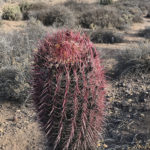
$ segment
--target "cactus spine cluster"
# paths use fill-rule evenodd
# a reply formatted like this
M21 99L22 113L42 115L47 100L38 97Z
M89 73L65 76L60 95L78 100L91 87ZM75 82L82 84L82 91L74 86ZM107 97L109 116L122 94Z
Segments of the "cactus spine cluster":
M78 33L70 31L60 31L54 34L46 36L40 43L37 49L34 54L33 75L33 98L41 125L47 136L50 146L52 150L95 150L101 129L103 120L104 110L105 81L103 69L100 64L99 56L96 50L93 45L87 37Z

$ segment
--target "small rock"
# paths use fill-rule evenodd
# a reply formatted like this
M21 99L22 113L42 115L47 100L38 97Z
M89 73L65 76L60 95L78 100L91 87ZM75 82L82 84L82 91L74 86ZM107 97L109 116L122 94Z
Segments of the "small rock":
M18 111L18 113L22 111L20 110L16 110L17 113Z
M3 133L4 132L3 128L0 128L0 133Z
M134 101L132 99L128 99L129 104L130 103Z
M18 120L19 119L15 116L14 116L12 121L17 122Z

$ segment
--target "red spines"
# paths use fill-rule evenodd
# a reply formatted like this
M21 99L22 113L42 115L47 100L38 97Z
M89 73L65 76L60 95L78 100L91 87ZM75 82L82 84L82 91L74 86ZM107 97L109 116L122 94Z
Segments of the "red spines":
M76 33L69 31L61 31L51 36L49 34L40 44L37 50L34 55L33 76L33 99L35 103L40 122L48 138L49 143L54 150L85 150L89 148L94 150L101 130L101 125L103 118L104 107L105 83L103 68L101 67L99 57L93 45L85 35L80 36L80 33Z

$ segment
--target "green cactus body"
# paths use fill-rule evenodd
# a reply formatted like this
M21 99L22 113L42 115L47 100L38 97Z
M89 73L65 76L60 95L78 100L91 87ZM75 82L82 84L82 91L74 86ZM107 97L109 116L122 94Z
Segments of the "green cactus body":
M93 45L88 38L84 35L70 31L60 31L53 35L49 35L45 37L43 41L42 40L34 54L33 75L33 98L41 125L47 136L50 147L54 150L95 150L101 131L104 113L105 79L103 69L100 64L99 56L96 50Z

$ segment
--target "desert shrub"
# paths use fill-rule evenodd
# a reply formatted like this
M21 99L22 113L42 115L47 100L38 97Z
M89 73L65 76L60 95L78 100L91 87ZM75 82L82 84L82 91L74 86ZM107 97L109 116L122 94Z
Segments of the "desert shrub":
M115 71L114 76L117 76L121 74L127 70L133 68L142 68L150 70L150 47L149 43L138 43L140 44L135 44L130 47L127 48L119 52L118 57L117 59L119 63L118 64L116 67Z
M21 100L25 99L27 93L26 91L28 87L29 89L29 85L27 84L23 84L23 79L22 81L21 75L19 71L20 70L18 70L12 66L7 66L0 68L0 99L3 100Z
M48 9L49 5L43 2L30 3L26 1L24 1L19 4L21 12L22 12L23 16L23 17L25 20L29 19L30 10L31 11L40 11L44 9Z
M47 31L45 30L47 30L40 21L37 20L33 18L27 21L27 25L24 29L24 30L14 33L13 34L11 40L11 45L14 45L14 49L17 51L22 51L22 53L27 54L27 52L31 52L31 50L35 48L35 46L41 38L45 35ZM53 31L52 27L51 29L50 27L51 32ZM17 43L17 40L21 41Z
M23 2L19 3L19 5L21 12L28 11L30 9L31 5L28 1L21 1Z
M130 150L138 150L136 149L143 150L149 150L150 148L150 141L148 140L144 143L146 144L142 144L140 140L139 141L137 140L134 146L131 146L127 149Z
M139 1L137 0L130 1L126 0L127 1L119 1L114 4L114 8L115 6L119 11L121 15L121 18L126 21L129 25L130 24L134 22L142 22L143 20L143 13L139 7Z
M30 11L31 4L26 1L24 1L20 3L19 6L21 11L23 15L23 18L24 20L29 19L28 14L29 9Z
M22 11L34 10L38 10L47 9L49 6L49 4L42 2L36 2L32 3L30 2L24 1L19 4L21 12Z
M27 22L27 26L23 29L25 30L16 31L9 33L0 33L0 67L2 66L9 65L7 66L11 65L15 64L15 65L24 63L23 60L28 59L31 57L31 50L35 49L36 46L39 40L44 37L47 31L47 29L42 25L40 21L36 21L35 19L32 19ZM50 32L52 32L56 29L50 28L49 27Z
M30 89L29 84L31 82L30 73L30 67L29 63L31 60L31 56L30 54L31 50L29 46L29 41L27 41L26 37L24 38L23 32L15 32L13 33L0 35L1 36L0 45L0 70L2 69L3 74L0 80L4 80L1 83L0 91L2 91L1 95L0 97L4 98L8 100L11 99L15 100L19 100L23 101L28 97L29 89ZM6 81L10 79L8 78L4 78L3 75L8 73L9 75L9 72L15 73L17 79L13 78L11 82L8 82ZM8 94L6 93L7 91L8 89ZM6 97L3 96L6 94Z
M95 8L96 7L98 6L94 4L82 3L81 1L80 3L73 0L74 1L68 1L64 3L64 6L68 8L73 11L76 16L80 16L84 11L85 13L85 10L90 10Z
M13 78L14 81L8 82L6 80L10 80L3 77L1 78L0 76L0 80L5 80L1 82L0 89L1 93L0 97L7 99L15 99L23 101L28 97L30 89L31 78L31 74L30 63L32 59L31 56L31 50L35 49L35 44L36 46L39 40L39 39L43 37L44 36L46 32L44 27L40 24L33 23L33 22L29 21L27 27L20 31L4 34L0 34L0 70L1 68L3 73L4 72L9 74L9 72L14 72L16 76L16 79L19 75L19 80L18 78L17 81ZM7 95L7 88L9 93ZM10 71L11 68L16 68L11 70ZM8 97L4 97L5 94ZM1 75L3 76L5 74L4 73ZM6 84L6 86L7 87L3 86ZM5 69L9 68L8 69L8 70ZM5 82L6 81L7 85Z
M129 0L118 0L115 4L116 7L120 7L118 6L129 8L129 7L133 7L138 6L139 2L139 0L131 0L133 1Z
M3 8L2 19L9 20L18 20L22 19L22 14L20 10L20 7L17 5L8 5Z
M150 44L148 43L138 43L140 44L135 44L130 47L127 48L121 52L120 53L119 58L120 56L122 60L126 60L125 59L128 61L129 60L138 60L136 61L140 60L138 61L143 60L148 60L149 57L150 59L149 55L150 57Z
M135 23L142 23L143 21L143 16L139 15L135 15L134 17L133 15L132 21Z
M141 10L143 13L143 15L146 15L150 8L150 1L140 1L138 5L138 6Z
M28 37L30 42L31 42L34 46L36 42L37 43L42 37L43 39L43 37L46 33L47 31L45 30L47 30L40 21L33 18L32 17L29 21L28 19L27 26L25 29L25 33L27 34L27 38ZM53 30L52 28L51 30Z
M103 5L105 5L112 4L113 0L100 0L100 4Z
M3 23L1 19L0 22L0 28L3 24Z
M27 21L27 25L23 30L11 32L12 33L0 33L0 69L6 70L7 68L10 70L9 68L13 68L13 70L17 71L16 77L18 78L19 75L19 80L16 81L18 82L13 84L11 81L9 86L9 84L6 85L11 88L10 89L11 91L12 99L25 100L28 96L30 92L31 76L31 69L30 67L32 59L32 50L36 50L35 49L39 40L44 37L47 32L53 33L57 29L53 28L47 28L43 26L41 22L34 19L32 19ZM17 89L18 94L14 93L17 91L13 91L13 90L15 86L18 86ZM3 93L7 92L5 88L4 87L3 92ZM8 93L8 98L10 98L9 94ZM5 82L1 84L1 85L5 84ZM16 97L13 96L17 95L16 96Z
M150 39L150 27L148 27L143 30L139 31L138 35L142 37L144 37Z
M122 34L114 32L115 31L109 30L105 30L99 29L95 31L91 34L91 41L95 42L96 43L111 43L111 44L115 43L119 43L123 42L123 38Z
M150 9L149 9L146 16L148 18L150 18Z
M35 17L43 23L44 25L48 26L63 27L61 26L73 27L75 25L76 21L75 17L72 11L71 11L67 8L63 6L54 6L46 10L38 11L35 13Z
M98 7L101 7L99 5L95 4L92 3L92 4L85 3L81 2L77 2L74 0L72 1L68 1L64 3L64 6L68 8L73 12L75 17L76 17L76 25L79 26L80 26L80 22L79 24L80 20L80 16L82 16L82 15L85 11L86 10L92 10Z
M144 2L138 4L140 5L138 6L141 10L144 15L147 13L147 6L142 3Z
M137 7L130 7L132 8L128 8L127 10L131 15L133 23L134 22L142 22L143 20L143 14L141 10Z
M121 19L123 19L125 23L130 25L134 22L143 22L143 14L141 10L137 7L136 6L132 7L128 7L120 5L121 6L116 5L116 6L118 9L120 13L121 17Z
M33 2L35 3L31 3L30 8L30 10L39 10L46 9L50 7L50 5L44 2Z
M0 35L1 39L0 37L0 67L2 67L4 65L11 65L12 63L12 59L11 52L13 48L11 47L9 41L8 43L9 39L8 41L7 38L5 34L4 33Z
M91 24L93 24L102 28L105 28L112 27L120 29L124 28L125 23L123 19L121 17L117 10L114 9L116 8L110 7L112 8L102 7L100 8L89 10L82 14L80 18L80 23L82 27L86 28L90 28Z

